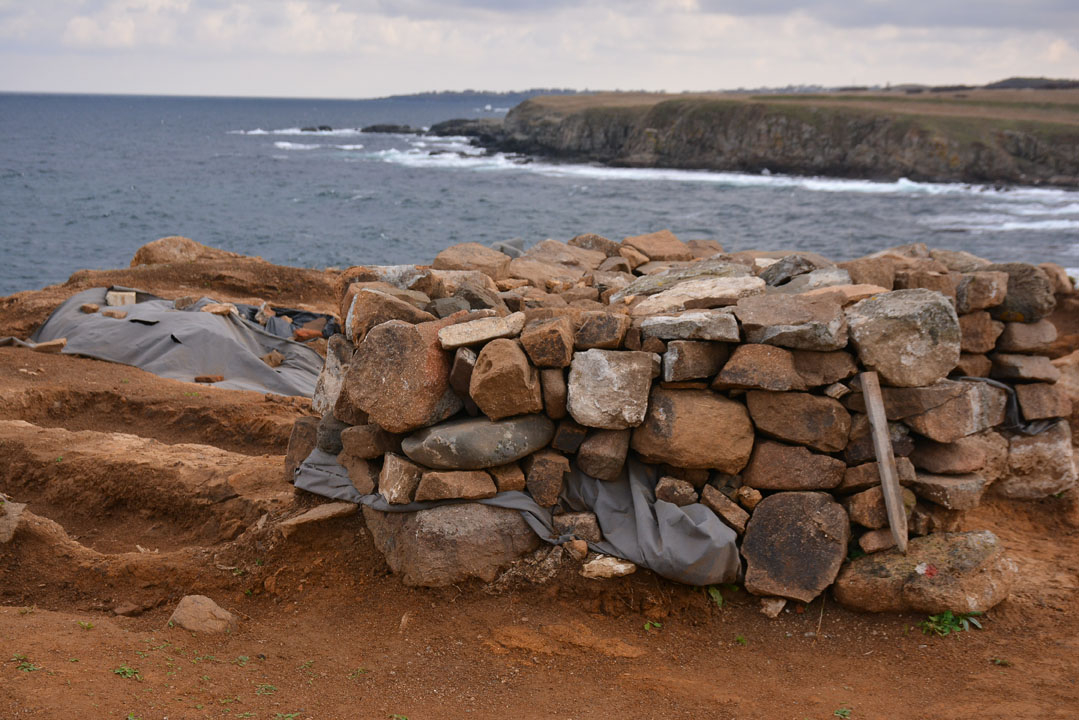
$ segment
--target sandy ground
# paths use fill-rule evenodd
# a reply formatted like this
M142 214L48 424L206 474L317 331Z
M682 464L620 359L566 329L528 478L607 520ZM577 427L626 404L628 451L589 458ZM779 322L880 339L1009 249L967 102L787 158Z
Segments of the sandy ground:
M965 519L966 528L997 531L1023 571L1014 596L981 619L985 628L941 638L922 635L915 615L866 615L845 611L826 596L767 620L745 591L728 586L720 608L702 592L660 579L645 570L616 581L585 581L569 559L542 584L508 577L494 588L471 582L439 590L405 588L374 549L360 514L302 528L285 539L275 525L323 500L292 489L282 473L288 426L311 409L308 401L223 390L158 378L136 369L80 358L0 347L0 491L29 506L26 524L0 552L0 718L409 718L836 718L1079 718L1079 511L1070 497L1031 503L991 500ZM241 619L235 634L205 637L167 626L169 616L180 596L206 593ZM0 300L3 335L32 325L75 288L57 287ZM304 276L276 299L332 310L332 277ZM188 293L168 274L124 281L167 296ZM260 286L216 293L228 300L268 294L272 282L257 278Z

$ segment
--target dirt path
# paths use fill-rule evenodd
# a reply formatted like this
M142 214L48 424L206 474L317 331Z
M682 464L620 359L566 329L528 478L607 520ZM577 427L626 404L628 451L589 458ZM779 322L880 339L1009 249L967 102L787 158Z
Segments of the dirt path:
M923 636L914 615L862 615L844 611L827 598L791 607L770 621L744 591L724 587L722 608L701 591L664 581L645 571L616 581L585 581L568 559L544 583L508 578L492 590L474 582L436 591L403 587L374 549L360 514L301 528L285 539L275 525L322 500L295 492L281 477L287 427L309 407L303 402L165 380L122 365L0 348L0 491L27 505L29 516L12 543L0 547L0 718L410 718L814 718L939 718L1075 718L1079 710L1079 513L1066 498L1033 503L990 501L966 519L966 529L990 528L998 533L1024 572L1014 596L983 618L984 628L943 638ZM205 593L240 617L239 631L229 636L197 636L166 624L179 597Z

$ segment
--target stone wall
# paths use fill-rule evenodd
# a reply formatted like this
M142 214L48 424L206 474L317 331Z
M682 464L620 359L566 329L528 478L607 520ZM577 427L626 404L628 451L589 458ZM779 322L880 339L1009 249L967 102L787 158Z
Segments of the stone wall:
M924 554L943 572L978 577L986 589L974 610L1002 600L1014 571L991 533L952 534L988 491L1023 500L1066 492L1077 482L1069 423L1075 387L1056 381L1079 364L1076 354L1052 362L1045 354L1058 335L1049 317L1059 299L1074 295L1071 281L1057 265L993 264L967 253L905 246L837 265L811 252L726 252L714 241L683 241L663 231L615 242L596 235L544 241L526 251L507 243L495 249L470 242L445 249L430 266L358 266L344 272L338 286L345 335L334 336L313 405L322 416L298 423L290 450L290 469L314 446L336 455L357 489L399 504L425 500L486 498L505 490L523 490L554 512L557 529L598 541L602 530L589 514L559 512L559 495L571 463L594 478L617 481L629 454L662 467L655 497L679 505L702 502L737 532L745 565L745 587L754 594L809 601L838 579L836 594L847 605L869 609L933 608L953 600L911 585L912 569ZM866 369L878 371L912 535L908 557L893 551L858 373ZM497 567L531 548L523 522L510 528L503 514L487 508L490 520L471 516L462 528L427 529L432 553L447 552L446 533L467 534L490 555L479 570L471 558L461 574L491 579ZM442 584L460 579L444 568L431 579L400 562L403 526L368 508L366 519L392 567L415 584ZM992 377L1015 389L1018 417L1008 418L1008 391L969 377ZM1008 424L1044 420L1045 431L1026 436Z

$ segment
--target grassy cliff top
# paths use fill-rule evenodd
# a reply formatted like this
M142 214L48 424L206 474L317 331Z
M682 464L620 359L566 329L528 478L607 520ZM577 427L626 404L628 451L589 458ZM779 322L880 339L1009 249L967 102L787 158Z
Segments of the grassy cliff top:
M925 92L910 94L904 91L865 91L806 94L688 93L605 92L583 95L539 96L528 101L534 111L552 117L560 117L582 111L603 108L648 108L666 101L702 101L736 103L760 103L812 107L842 107L900 115L934 116L1042 123L1079 127L1079 90L976 89L954 92Z

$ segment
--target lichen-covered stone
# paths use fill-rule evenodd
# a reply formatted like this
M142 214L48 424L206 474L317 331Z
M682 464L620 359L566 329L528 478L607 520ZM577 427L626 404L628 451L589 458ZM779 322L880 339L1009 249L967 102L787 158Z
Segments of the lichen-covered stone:
M593 349L587 351L574 353L569 375L567 407L570 414L580 425L608 429L623 429L638 426L643 420L648 406L648 395L652 379L658 372L655 363L658 358L652 353L632 351L610 351Z
M938 293L922 289L896 291L872 297L855 304L846 310L852 343L858 351L862 364L879 372L887 384L910 387L929 385L946 376L959 362L961 338L958 317L950 302Z

